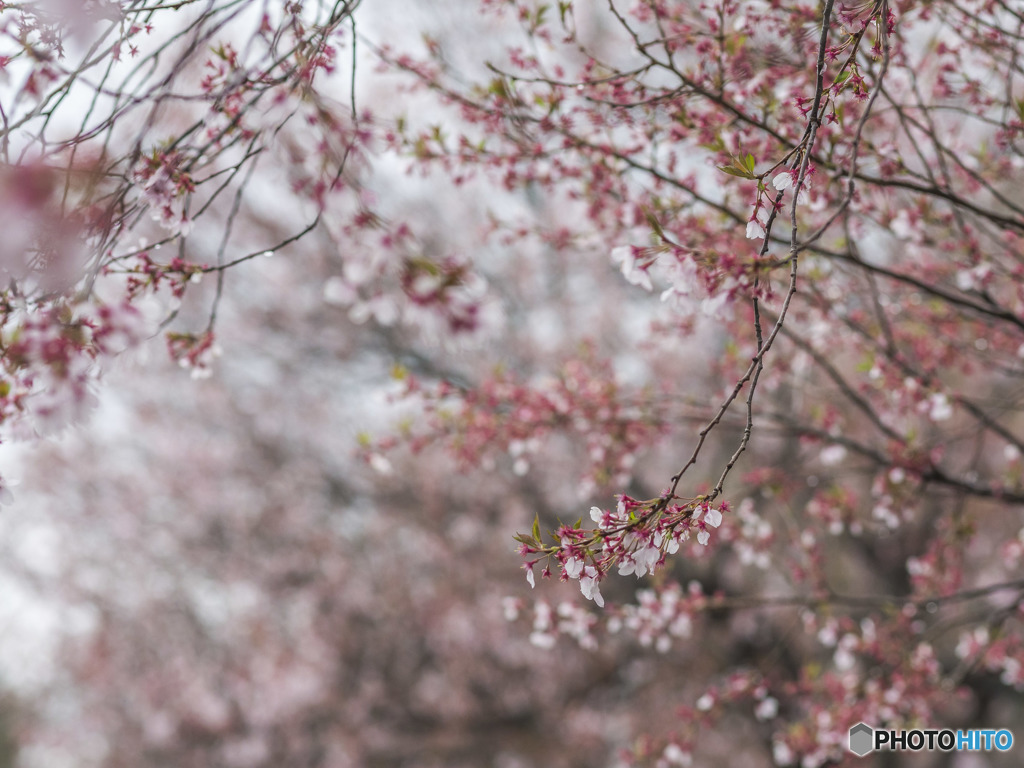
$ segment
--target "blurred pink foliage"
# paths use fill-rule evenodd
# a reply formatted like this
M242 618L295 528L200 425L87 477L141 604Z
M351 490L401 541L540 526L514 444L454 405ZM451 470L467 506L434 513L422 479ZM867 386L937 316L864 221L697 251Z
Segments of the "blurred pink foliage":
M0 479L5 580L51 621L25 683L7 663L0 766L325 766L529 766L852 765L845 738L855 722L887 727L1012 728L1024 688L1024 424L1018 386L1024 374L1024 109L1021 9L1000 0L825 3L487 0L466 4L97 0L0 4L0 443L41 439L21 448L22 486Z

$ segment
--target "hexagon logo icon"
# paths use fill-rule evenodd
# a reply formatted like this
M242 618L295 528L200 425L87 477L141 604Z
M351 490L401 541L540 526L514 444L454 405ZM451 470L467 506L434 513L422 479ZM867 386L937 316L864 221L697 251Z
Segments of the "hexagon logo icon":
M851 728L849 732L849 750L858 756L862 757L873 751L873 729L865 723L861 722Z

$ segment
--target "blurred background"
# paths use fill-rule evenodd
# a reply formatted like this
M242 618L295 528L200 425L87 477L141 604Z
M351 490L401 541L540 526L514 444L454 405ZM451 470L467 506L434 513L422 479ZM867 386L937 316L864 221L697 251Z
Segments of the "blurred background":
M608 146L561 145L571 121L536 144L524 114L557 106L515 101L496 72L534 54L568 69L584 60L574 46L521 37L536 20L500 3L374 3L214 3L185 7L136 39L145 69L127 51L110 76L143 91L167 72L228 89L236 62L261 62L261 12L285 28L332 26L330 64L280 98L250 104L172 93L152 111L135 111L92 81L45 114L20 96L0 100L50 130L74 132L93 101L125 111L99 134L107 145L137 140L139 208L97 296L145 273L131 259L236 267L180 272L180 284L142 293L137 343L109 362L75 412L35 423L45 440L5 442L0 518L0 768L360 768L593 768L597 766L840 765L848 716L982 728L1012 727L1023 721L1019 586L961 598L958 591L1020 578L1019 504L1022 458L1015 444L955 397L911 383L916 366L940 371L951 391L977 398L1005 432L1021 421L1015 330L974 314L983 277L952 261L989 258L986 249L954 254L950 217L899 198L856 209L832 248L806 254L801 292L760 387L754 439L726 489L732 508L708 548L692 544L649 579L607 578L603 612L557 577L529 588L513 536L538 520L545 530L615 505L615 492L646 500L661 494L753 354L749 305L732 299L748 241L749 189L725 186L713 158L744 136L729 122L688 125L689 95L653 100L637 122L589 92L579 97L591 121L578 131ZM796 50L813 50L813 9L721 3L739 83L765 79L758 71L803 71L774 45L783 29ZM623 70L638 66L629 37L601 3L579 3L571 20L579 42ZM685 482L692 497L713 487L746 425L741 408L723 418ZM188 210L163 187L180 170L172 150L188 131L209 140L192 159L206 175ZM692 259L639 267L653 227L641 202L653 204ZM876 766L1014 765L1011 755L876 755ZM497 128L421 82L433 79L505 109ZM839 248L886 269L935 258L917 283L878 277ZM845 194L840 178L817 180L809 219ZM669 189L616 155L668 167L680 186ZM710 132L699 152L676 151L677 131ZM865 144L865 168L884 175L887 148ZM766 277L766 327L786 281ZM922 480L928 460L952 467L947 484ZM89 51L83 31L64 39L68 57ZM720 11L678 2L709 25ZM777 104L790 129L800 133L796 107ZM501 139L478 151L470 138L489 131ZM742 14L780 16L761 28ZM683 49L679 59L700 68L704 59ZM7 9L6 41L19 40ZM649 266L659 289L642 288ZM13 73L4 88L24 92Z

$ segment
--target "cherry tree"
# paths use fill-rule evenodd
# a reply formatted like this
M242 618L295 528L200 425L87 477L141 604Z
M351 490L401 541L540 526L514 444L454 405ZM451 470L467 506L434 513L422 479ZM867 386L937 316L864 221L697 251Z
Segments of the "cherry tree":
M62 755L100 765L480 765L696 765L740 757L754 765L842 765L849 727L1010 727L1024 685L1021 377L1024 373L1022 9L1009 2L469 2L445 9L343 3L47 1L1 5L4 239L2 439L45 436L86 413L101 372L117 365L90 428L35 448L21 497L32 501L7 559L16 575L73 616L54 653L63 670L25 700L19 734L25 764L55 765ZM62 565L18 562L40 525ZM201 382L185 387L150 351L153 335Z

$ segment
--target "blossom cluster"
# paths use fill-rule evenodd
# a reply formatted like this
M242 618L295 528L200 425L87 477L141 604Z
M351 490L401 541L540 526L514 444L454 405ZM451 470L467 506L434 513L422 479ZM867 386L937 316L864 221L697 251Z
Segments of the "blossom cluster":
M190 173L186 169L187 159L182 152L155 150L141 161L135 172L135 178L143 200L152 210L152 218L172 235L188 235L193 227L188 212L189 195L197 189Z
M140 340L142 332L140 315L131 305L120 305L56 303L46 309L31 312L7 306L0 338L0 347L3 351L2 377L0 381L0 422L5 437L27 438L37 434L50 434L74 419L93 398L92 389L103 359L115 356Z
M456 254L439 258L424 253L411 228L403 222L389 223L375 217L361 218L357 216L341 236L360 245L346 254L340 273L330 277L324 284L323 297L328 304L346 308L351 321L361 324L371 321L383 327L403 326L414 330L421 337L435 344L474 343L488 339L499 327L501 319L500 308L487 281L468 259ZM403 253L403 258L393 258L395 250Z
M148 294L157 294L161 289L166 287L174 299L182 299L190 283L198 283L209 266L187 262L179 257L172 258L169 262L163 263L156 261L149 250L143 250L129 259L119 268L109 266L106 270L107 274L120 273L127 275L125 286L128 298L134 300Z
M635 603L627 603L621 607L621 614L610 617L607 624L609 632L614 633L625 630L636 636L642 647L652 646L660 653L667 653L671 648L674 640L689 638L692 634L695 616L707 606L708 602L700 582L690 581L685 592L676 582L658 588L637 590Z
M969 668L978 667L999 675L1000 682L1019 691L1024 690L1024 645L1018 635L990 631L989 626L978 626L971 630L962 632L955 650L956 655L964 666ZM1022 608L1018 605L1010 616L1018 621L1024 616Z
M166 343L170 356L183 368L190 371L190 375L194 379L208 378L212 373L211 368L212 362L221 355L221 350L215 339L215 334L209 330L201 334L170 332L166 333Z
M632 476L639 454L653 445L666 430L663 415L650 395L636 392L616 381L610 361L597 358L588 344L583 353L566 359L556 375L528 381L512 372L500 368L467 390L444 381L431 387L403 368L395 371L403 386L398 398L418 404L423 410L422 426L405 434L403 442L417 452L437 443L446 448L461 465L494 469L501 460L509 460L515 475L527 475L535 464L543 462L546 438L562 430L582 440L587 471L579 485L580 495L589 495L593 490L625 485ZM374 446L374 452L393 450L400 441L388 436Z
M613 511L591 506L590 517L597 527L584 529L580 520L575 526L563 525L549 535L556 542L545 547L537 520L531 534L518 534L519 552L526 560L527 580L535 587L534 566L543 561L542 577L552 577L552 564L559 568L561 580L578 580L581 593L599 606L605 606L599 584L616 565L620 576L634 575L639 579L663 565L667 556L676 554L683 543L690 540L692 530L699 546L704 547L710 543L710 529L719 527L728 508L727 502L716 508L702 498L681 505L670 503L671 496L640 502L623 494Z
M780 692L785 699L796 697L801 703L803 714L800 725L793 723L777 730L773 737L773 755L778 766L798 765L817 768L843 758L846 753L849 728L861 721L888 728L900 728L909 723L928 723L937 703L948 696L938 686L942 670L935 647L918 637L925 626L915 619L913 609L898 614L896 625L880 624L870 617L860 621L827 619L823 621L810 611L804 613L804 631L816 634L820 644L833 655L827 671L805 672L799 680L782 685ZM835 702L842 702L842 709L836 709Z
M532 644L543 649L553 648L559 635L564 635L573 639L584 649L593 650L599 646L593 630L599 621L596 617L580 605L566 601L560 602L554 609L549 602L543 599L537 599L533 605L532 629L529 639ZM522 598L506 597L503 601L504 616L506 620L511 621L518 619L523 608Z

